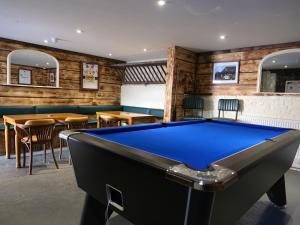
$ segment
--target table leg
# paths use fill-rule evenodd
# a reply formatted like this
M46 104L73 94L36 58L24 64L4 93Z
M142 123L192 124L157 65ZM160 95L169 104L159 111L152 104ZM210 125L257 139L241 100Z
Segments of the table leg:
M129 118L128 120L128 124L129 126L134 124L133 118Z
M10 159L11 151L11 147L10 132L10 124L5 122L4 121L5 129L5 142L6 158L9 159Z
M15 147L16 163L16 168L21 168L20 157L20 135L17 127L16 126L14 127L15 133Z
M97 128L100 128L99 118L98 114L96 117L97 121Z

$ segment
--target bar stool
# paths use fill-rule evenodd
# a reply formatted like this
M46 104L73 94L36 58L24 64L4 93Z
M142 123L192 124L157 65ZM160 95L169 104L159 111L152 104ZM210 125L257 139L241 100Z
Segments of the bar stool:
M19 129L21 134L21 147L23 150L23 167L25 167L26 163L26 150L23 145L25 145L30 153L30 157L29 174L32 175L33 148L34 146L43 145L44 147L44 163L46 160L46 148L48 144L49 144L54 162L57 169L59 169L54 153L53 144L53 136L55 124L55 120L51 119L43 119L39 120L28 120L24 125L22 124L17 124L17 129Z
M121 124L121 122L122 120L112 116L104 115L100 115L98 119L99 120L98 123L100 126L100 128L113 127L122 125Z
M62 123L66 126L67 130L78 129L84 129L88 128L88 117L69 117L62 121L58 121ZM60 140L60 153L59 158L61 161L62 155L63 140L61 137ZM69 156L69 164L71 164L71 159Z

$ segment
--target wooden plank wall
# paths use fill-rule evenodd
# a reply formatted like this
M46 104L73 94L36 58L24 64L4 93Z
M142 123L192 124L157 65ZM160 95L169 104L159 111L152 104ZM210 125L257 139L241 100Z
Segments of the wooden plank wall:
M111 64L124 62L95 56L94 56L66 51L15 41L4 39L0 39L0 104L3 105L111 105L120 104L120 94L122 79L115 69L108 67ZM55 57L59 61L60 67L60 89L42 88L15 87L2 85L6 83L6 67L7 55L12 51L19 49L29 49L38 50L49 54ZM89 62L98 63L100 67L100 76L99 91L86 91L80 90L80 66L81 62Z
M207 95L232 95L236 96L245 95L257 95L256 91L257 85L257 81L259 66L262 59L266 56L277 51L295 48L300 48L300 42L292 43L272 45L248 48L244 48L225 51L218 52L204 53L198 55L197 71L195 80L196 88L195 92L198 94ZM224 85L216 84L212 84L213 63L218 62L224 62L228 61L240 61L239 76L239 84L228 84Z
M195 81L195 73L197 58L197 54L193 52L177 46L173 46L168 49L167 77L166 78L166 94L164 116L164 121L168 122L174 120L174 119L179 120L183 117L183 99L185 94L190 94L195 92L194 79Z
M18 65L12 64L11 67L11 83L14 84L18 84L19 76L19 71L20 69L29 70L31 71L31 79L32 85L43 86L55 86L55 83L50 83L50 76L49 74L51 69L46 69L35 67L30 66ZM1 82L3 78L7 78L3 76L1 76ZM6 79L2 82L6 83Z

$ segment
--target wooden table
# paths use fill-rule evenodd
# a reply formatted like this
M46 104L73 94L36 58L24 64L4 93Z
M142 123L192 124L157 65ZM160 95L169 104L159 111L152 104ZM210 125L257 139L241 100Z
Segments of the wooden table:
M20 168L21 167L20 160L20 135L18 130L16 126L16 124L23 124L27 121L30 120L49 119L53 119L57 121L61 120L65 120L68 117L79 117L86 116L84 115L72 113L53 113L51 114L34 114L12 115L4 115L3 117L5 128L5 139L6 159L10 159L11 152L10 133L10 125L14 125L15 135L15 144L16 164L16 168Z
M128 125L132 125L137 122L147 122L154 123L155 121L155 116L147 114L134 113L130 112L118 111L103 111L101 112L96 112L97 118L97 125L98 129L100 126L99 122L99 118L101 115L105 115L114 117L120 119L126 120L128 121Z

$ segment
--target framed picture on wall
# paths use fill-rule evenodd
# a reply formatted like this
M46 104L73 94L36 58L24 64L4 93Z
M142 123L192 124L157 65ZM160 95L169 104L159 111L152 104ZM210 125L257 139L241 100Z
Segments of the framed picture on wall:
M19 69L18 83L20 84L31 85L32 83L31 76L31 72L32 74L31 70L25 69Z
M86 90L98 90L99 88L99 65L94 63L89 63L83 62L81 65L81 89Z
M239 62L223 62L221 63L214 63L213 74L213 83L216 84L233 84L238 83L239 73Z
M49 77L50 83L54 83L55 81L55 73L54 72L50 72L49 75Z

